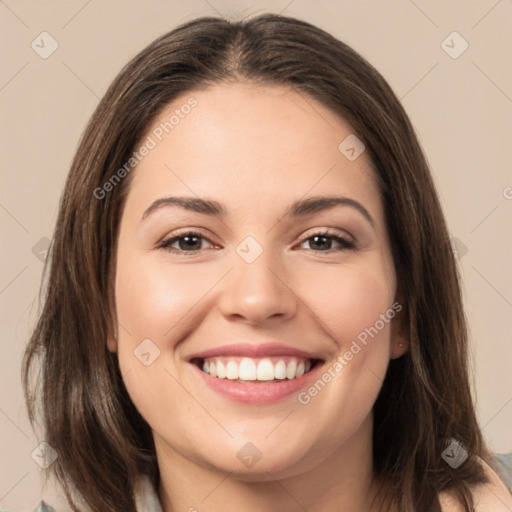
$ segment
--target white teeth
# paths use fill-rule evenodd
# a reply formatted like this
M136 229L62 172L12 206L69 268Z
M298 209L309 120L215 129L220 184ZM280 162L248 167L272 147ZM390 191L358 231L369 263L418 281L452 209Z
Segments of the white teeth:
M267 381L299 378L310 370L312 365L311 360L305 360L301 358L293 357L271 357L259 359L255 359L247 357L215 357L204 360L202 367L202 371L210 375L221 379L226 378L230 380L255 381Z
M231 380L234 380L239 378L239 368L236 362L234 361L230 361L227 363L226 370L226 377Z
M287 367L287 377L288 379L292 379L295 378L296 374L297 364L295 360L291 360Z
M257 380L257 371L255 362L249 358L242 358L239 368L239 378L242 380Z
M257 374L257 380L274 380L274 368L272 362L268 359L263 359L258 363Z
M222 379L226 377L226 372L224 364L220 361L218 361L217 364L217 377Z
M280 360L275 366L274 369L274 377L277 379L281 379L281 380L286 378L286 366L284 361Z

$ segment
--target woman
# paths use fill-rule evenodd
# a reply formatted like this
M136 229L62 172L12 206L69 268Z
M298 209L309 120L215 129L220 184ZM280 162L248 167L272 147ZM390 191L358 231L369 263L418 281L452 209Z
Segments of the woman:
M467 366L467 338L457 271L447 230L426 161L406 114L388 84L370 64L342 42L308 23L283 16L263 15L241 23L206 17L187 23L156 40L124 67L98 106L82 138L64 190L51 251L44 309L26 352L24 377L31 419L36 417L36 393L29 377L34 366L41 363L39 389L45 440L58 456L49 468L59 479L74 510L253 511L458 511L511 509L512 498L492 466L497 467L478 426L470 390Z

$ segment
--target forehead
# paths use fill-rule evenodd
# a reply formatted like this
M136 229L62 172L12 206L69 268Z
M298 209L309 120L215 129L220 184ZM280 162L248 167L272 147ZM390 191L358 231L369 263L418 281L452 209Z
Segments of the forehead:
M371 162L366 151L357 156L363 147L346 121L305 93L285 86L264 85L242 82L235 82L187 92L165 107L150 125L142 142L151 141L152 148L137 166L129 194L147 202L167 193L213 197L239 211L244 208L262 209L258 205L288 203L303 196L342 194L367 203L377 218L380 213L380 196Z

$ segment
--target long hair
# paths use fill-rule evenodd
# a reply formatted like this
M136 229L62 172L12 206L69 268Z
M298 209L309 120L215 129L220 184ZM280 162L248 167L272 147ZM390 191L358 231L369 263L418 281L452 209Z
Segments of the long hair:
M448 489L456 494L468 512L473 510L472 485L486 481L478 459L490 460L475 414L467 362L467 334L457 267L445 222L426 159L404 109L386 81L361 55L328 33L302 20L267 13L242 22L206 16L186 23L157 39L126 64L100 101L81 138L64 188L42 288L42 309L24 356L23 379L30 417L34 424L39 420L46 440L59 454L49 470L57 476L74 511L85 505L93 510L134 512L134 485L138 475L149 474L157 481L158 470L151 430L132 403L123 384L116 355L108 351L106 342L116 325L113 277L115 272L117 235L124 202L135 168L106 192L102 188L129 160L155 117L178 96L214 85L240 80L288 86L300 93L309 95L346 120L364 143L374 165L385 207L385 214L399 286L404 298L410 335L410 351L391 363L374 408L373 453L374 474L387 485L382 500L404 511L438 511L438 493ZM462 465L454 469L441 456L452 438L470 455Z

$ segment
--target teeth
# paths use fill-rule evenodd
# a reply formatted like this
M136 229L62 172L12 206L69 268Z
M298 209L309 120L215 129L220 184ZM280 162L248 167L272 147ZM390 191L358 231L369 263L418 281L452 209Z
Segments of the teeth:
M242 358L239 368L239 378L242 380L257 380L257 370L255 362L249 358Z
M257 380L274 380L274 368L272 362L268 359L263 359L258 363L257 376Z
M217 367L217 377L222 379L226 377L226 370L224 364L220 361L218 361L216 365Z
M296 375L297 363L295 360L291 360L287 367L287 377L288 379L292 379L295 378Z
M233 357L213 357L204 361L202 367L203 372L210 374L211 376L223 379L249 381L267 381L299 378L310 370L312 364L310 360L294 357L277 357L257 359L245 357L241 358Z
M274 378L277 379L281 379L281 380L286 378L286 366L283 360L281 360L275 365L274 370Z
M226 377L231 380L234 380L239 378L239 368L236 362L232 361L227 362L226 371Z

